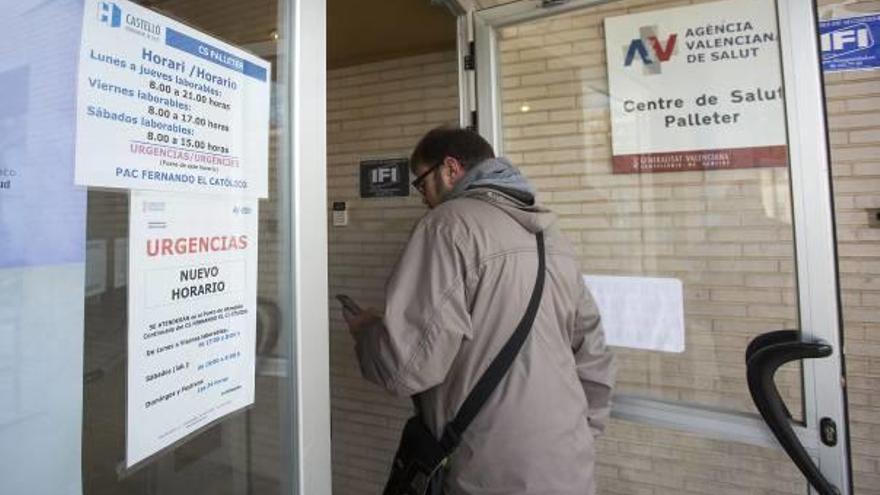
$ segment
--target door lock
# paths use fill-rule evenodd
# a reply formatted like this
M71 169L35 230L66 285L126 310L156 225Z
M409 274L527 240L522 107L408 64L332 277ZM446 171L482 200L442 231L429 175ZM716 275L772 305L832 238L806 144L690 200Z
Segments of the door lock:
M838 440L837 428L834 420L828 417L825 417L820 420L820 435L822 443L827 446L832 447L836 445Z

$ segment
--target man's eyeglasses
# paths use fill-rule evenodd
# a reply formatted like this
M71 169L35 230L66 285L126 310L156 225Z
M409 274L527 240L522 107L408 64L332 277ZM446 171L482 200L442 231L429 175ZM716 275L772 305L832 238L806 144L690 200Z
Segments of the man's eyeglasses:
M444 164L446 158L433 165L427 170L415 178L411 183L412 187L419 191L420 193L424 193L424 182L429 175L442 165Z

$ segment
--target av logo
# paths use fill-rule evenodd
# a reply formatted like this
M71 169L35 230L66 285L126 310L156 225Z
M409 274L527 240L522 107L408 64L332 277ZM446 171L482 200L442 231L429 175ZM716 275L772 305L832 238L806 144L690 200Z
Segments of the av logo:
M874 41L870 27L866 24L855 24L832 31L821 34L820 39L823 58L827 60L851 53L870 48L874 46Z
M395 183L398 181L398 170L396 166L390 167L382 167L376 168L371 171L371 182L374 184L380 184L388 182Z
M637 56L644 65L645 72L649 74L657 74L661 73L661 63L669 61L676 50L677 33L670 34L662 43L657 33L656 26L645 26L640 29L640 37L632 40L626 50L624 66L629 68Z
M99 22L104 23L112 27L119 27L121 24L121 10L114 2L102 2L104 1L98 3L98 18Z

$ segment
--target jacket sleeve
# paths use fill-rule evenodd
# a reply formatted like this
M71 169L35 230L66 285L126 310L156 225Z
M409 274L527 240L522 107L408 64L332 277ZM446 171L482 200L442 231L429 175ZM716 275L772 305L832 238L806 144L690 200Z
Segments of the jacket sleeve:
M386 307L383 319L356 335L356 351L363 376L396 395L407 396L422 392L443 382L464 338L472 336L471 321L465 294L466 262L451 229L422 220L416 227L386 286Z
M611 397L616 369L613 356L605 344L605 338L597 306L583 280L578 273L580 280L580 299L578 305L572 349L574 353L577 372L588 402L588 423L595 436L604 431L611 408Z

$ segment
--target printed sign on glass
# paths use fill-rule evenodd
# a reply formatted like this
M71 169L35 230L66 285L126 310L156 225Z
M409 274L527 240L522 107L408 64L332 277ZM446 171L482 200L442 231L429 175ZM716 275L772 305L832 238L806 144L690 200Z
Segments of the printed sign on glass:
M254 402L255 370L258 212L256 199L217 198L212 196L133 192L131 198L129 253L129 298L127 424L127 463L130 467L221 418Z
M78 79L76 181L79 185L266 197L267 189L269 110L271 77L269 63L253 55L126 0L86 0Z
M605 30L612 131L613 169L614 173L640 173L787 166L787 156L783 85L779 58L775 8L773 3L762 0L727 0L716 2L609 18L605 19Z

